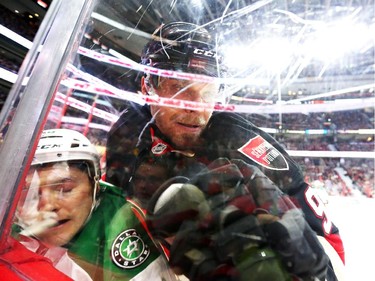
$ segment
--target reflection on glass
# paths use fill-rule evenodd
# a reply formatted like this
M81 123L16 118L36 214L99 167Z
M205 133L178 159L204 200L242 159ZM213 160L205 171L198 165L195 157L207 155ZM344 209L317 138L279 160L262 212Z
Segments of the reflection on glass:
M44 129L66 128L82 132L100 151L105 180L118 187L105 188L104 197L116 190L121 200L101 200L98 210L77 238L76 234L90 211L89 191L73 191L86 181L77 180L80 172L68 162L69 176L59 171L56 183L50 180L57 166L42 165L45 172L36 169L30 177L17 214L23 235L33 236L59 246L69 244L70 254L82 254L83 245L88 249L101 248L92 255L85 253L81 258L95 267L89 273L94 280L146 279L152 274L171 281L188 277L192 280L213 280L221 274L230 280L242 280L257 255L275 260L278 269L273 279L288 280L292 275L335 280L325 258L311 261L299 251L309 247L319 257L321 249L312 230L336 247L328 257L341 266L346 257L349 280L356 271L355 256L363 255L352 250L362 248L351 245L344 256L340 234L347 239L343 244L352 245L351 228L345 220L337 216L338 210L346 210L347 199L359 200L361 206L371 206L361 212L372 210L375 186L374 179L374 5L373 1L249 1L143 1L98 1L89 23L85 25L83 37L61 80ZM366 222L360 221L359 207L352 200L357 218L350 222L360 229ZM193 267L209 263L206 271ZM60 206L48 205L44 201L58 201ZM341 275L340 269L334 268L337 278ZM292 253L287 261L282 253ZM105 271L97 274L97 267Z

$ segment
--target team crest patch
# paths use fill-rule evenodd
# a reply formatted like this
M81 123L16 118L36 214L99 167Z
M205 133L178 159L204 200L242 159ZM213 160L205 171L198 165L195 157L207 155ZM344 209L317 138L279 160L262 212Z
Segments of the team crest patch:
M111 250L111 257L113 262L119 267L125 269L132 269L142 264L148 257L150 253L150 249L144 242L134 229L131 229L124 231L118 235L112 245Z
M163 143L159 142L160 143L153 144L152 149L151 148L152 153L156 155L160 155L164 154L167 150L167 145Z
M260 165L268 169L275 170L288 170L289 166L286 160L282 154L272 145L260 136L256 136L248 141L248 142L237 150L242 153L249 158Z

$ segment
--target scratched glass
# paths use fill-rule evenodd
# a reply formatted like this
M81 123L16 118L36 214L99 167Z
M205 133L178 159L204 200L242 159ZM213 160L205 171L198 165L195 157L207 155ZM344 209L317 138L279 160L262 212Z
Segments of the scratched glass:
M84 181L61 172L55 174L57 181L44 183L26 177L37 137L42 129L67 128L81 132L95 144L101 156L102 179L97 204L87 227L80 231L64 247L74 261L74 268L81 264L92 280L144 279L146 275L169 281L186 278L172 272L162 257L174 239L175 228L165 229L168 237L158 240L149 239L148 203L168 179L179 177L194 178L210 169L215 170L215 182L203 177L195 182L196 186L203 185L207 200L220 189L221 194L210 201L211 207L244 192L245 181L232 181L233 170L218 170L210 165L217 158L240 158L266 172L267 176L255 179L260 182L270 177L283 192L291 191L284 187L294 184L300 171L308 189L301 197L322 220L323 236L337 223L347 246L346 280L368 280L372 275L372 255L375 251L374 243L359 239L353 229L361 229L371 237L375 236L373 225L364 214L374 214L375 88L374 64L375 1L261 0L138 0L54 1L56 9L50 9L51 0L29 1L28 21L32 25L21 28L10 24L19 21L24 0L15 0L0 4L0 18L5 18L1 26L6 40L0 40L0 46L7 61L0 60L1 70L0 97L15 83L5 103L1 102L0 131L0 147L4 185L0 200L1 230L12 224L36 231L45 230L44 226L56 226L56 216L63 226L69 215L84 209L84 192L76 192L74 187ZM200 192L189 186L183 186L191 191L172 203L171 211L187 205L193 193L200 200ZM185 22L197 25L196 29L185 31L186 26L171 29L179 35L170 36L162 32L170 22ZM170 173L145 171L135 173L146 158L152 168L159 160ZM225 257L233 257L232 264L241 260L240 244L229 244ZM231 235L219 235L210 231L233 225L227 223L206 231L217 246ZM57 215L56 208L39 211L46 201L64 203L65 211ZM284 149L300 169L291 176L277 177L279 173L291 171L290 158L285 156ZM201 199L198 209L171 217L174 221L205 209ZM250 202L235 199L232 206L252 206ZM182 182L177 182L169 192L171 196L177 194ZM256 209L257 216L271 213L268 207ZM190 238L203 233L185 228ZM63 232L56 227L53 234L57 238L63 238ZM34 37L37 27L44 28L42 35ZM42 23L48 7L52 17ZM223 218L228 213L215 213L212 218ZM152 226L164 225L168 219L162 219ZM272 221L280 218L263 216L264 221ZM21 40L6 29L12 30L26 40ZM228 187L238 182L236 193ZM207 249L202 244L191 251ZM77 278L68 273L75 280L91 280L85 277ZM235 242L249 236L239 234ZM280 204L273 204L274 210L282 209ZM234 120L238 121L235 127L227 127ZM157 43L149 48L145 47L150 41ZM30 228L36 221L40 229ZM208 221L200 222L202 227L209 225ZM264 257L270 257L270 252L264 251ZM257 189L249 185L247 191ZM199 33L202 27L208 32Z
M157 88L154 89L157 94L162 97L179 99L192 101L205 102L213 102L220 98L220 85L217 83L208 83L196 82L187 80L183 80L174 78L169 78L161 77Z

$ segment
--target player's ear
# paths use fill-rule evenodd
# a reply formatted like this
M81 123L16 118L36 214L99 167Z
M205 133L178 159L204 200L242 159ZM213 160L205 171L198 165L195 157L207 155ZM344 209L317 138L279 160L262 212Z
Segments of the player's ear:
M146 84L145 80L145 76L142 76L141 79L141 88L142 94L146 95L150 95L148 93L148 86Z

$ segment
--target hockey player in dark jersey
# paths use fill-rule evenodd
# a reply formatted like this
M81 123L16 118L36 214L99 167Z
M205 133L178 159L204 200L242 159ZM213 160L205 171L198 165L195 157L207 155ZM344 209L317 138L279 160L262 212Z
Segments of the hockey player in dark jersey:
M193 110L154 105L140 106L133 104L125 111L110 131L107 144L107 180L124 188L131 195L132 191L129 187L134 172L144 159L151 157L159 158L173 168L174 176L182 175L191 179L197 171L219 158L236 159L258 168L266 176L303 211L305 219L316 234L326 239L335 249L344 262L344 251L337 227L332 223L324 210L324 206L308 184L304 182L304 178L299 167L280 145L269 135L238 114L225 112L214 112L213 107L221 88L219 84L175 79L146 74L141 81L142 92L146 95L178 99L202 103L210 105L201 110ZM142 56L142 63L153 67L216 77L220 75L220 67L210 35L205 29L188 23L172 23L161 27L154 35L154 39L145 47ZM327 279L335 280L332 271L328 270ZM125 142L132 145L121 145Z

